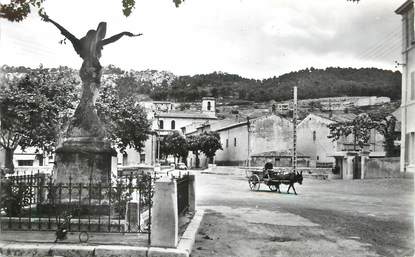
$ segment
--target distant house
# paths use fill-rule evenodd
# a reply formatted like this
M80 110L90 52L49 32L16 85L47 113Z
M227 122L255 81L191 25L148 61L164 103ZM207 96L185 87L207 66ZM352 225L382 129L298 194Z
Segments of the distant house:
M54 162L54 157L51 153L51 155L47 155L47 154L42 152L36 151L36 148L32 147L27 148L23 150L19 147L14 151L13 162L15 168L24 166L28 167L35 166L35 167L42 166L53 166Z
M415 43L414 20L414 5L413 0L408 0L395 11L398 14L402 16L402 64L402 89L401 112L401 163L400 168L401 172L415 172Z
M310 114L299 123L297 127L297 149L306 155L310 156L310 161L315 163L317 166L335 162L333 155L334 153L353 149L355 145L352 134L347 137L344 137L337 141L333 141L329 136L330 132L328 125L333 123L351 121L357 116L348 112L348 114L342 113L338 114L316 113L314 114ZM371 151L371 156L384 156L383 141L384 137L374 130L372 130L370 139L365 150Z

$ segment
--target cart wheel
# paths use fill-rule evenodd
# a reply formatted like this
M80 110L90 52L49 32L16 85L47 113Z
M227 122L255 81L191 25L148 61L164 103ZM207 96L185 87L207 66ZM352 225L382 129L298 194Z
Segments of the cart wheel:
M79 236L79 240L81 243L85 243L88 242L89 238L88 232L84 231L80 232Z
M249 186L251 190L255 190L258 191L260 187L260 180L258 176L254 174L255 175L250 176L248 182L249 182Z
M270 187L268 188L272 191L277 191L278 189L276 185L272 184L267 186Z

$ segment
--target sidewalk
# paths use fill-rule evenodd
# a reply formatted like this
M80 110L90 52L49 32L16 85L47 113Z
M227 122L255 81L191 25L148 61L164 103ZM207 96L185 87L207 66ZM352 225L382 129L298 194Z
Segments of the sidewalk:
M11 256L15 257L20 256L40 257L51 256L80 257L154 257L170 256L181 257L188 257L191 252L197 232L204 214L204 210L198 210L190 222L185 230L181 233L181 237L177 248L165 248L153 247L148 245L148 235L134 233L130 234L114 233L89 233L89 239L87 243L80 243L79 238L79 233L75 232L68 234L68 239L54 243L55 239L55 232L43 232L39 231L23 232L7 232L3 231L0 235L0 256Z

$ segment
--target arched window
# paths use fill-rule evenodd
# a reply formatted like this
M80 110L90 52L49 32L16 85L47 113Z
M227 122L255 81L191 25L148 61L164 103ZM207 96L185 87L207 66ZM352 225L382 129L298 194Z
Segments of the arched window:
M209 100L207 103L207 110L210 111L211 109L211 103Z
M171 122L171 129L175 129L175 122L173 119Z
M159 123L159 129L163 129L164 128L164 124L163 120L160 120Z

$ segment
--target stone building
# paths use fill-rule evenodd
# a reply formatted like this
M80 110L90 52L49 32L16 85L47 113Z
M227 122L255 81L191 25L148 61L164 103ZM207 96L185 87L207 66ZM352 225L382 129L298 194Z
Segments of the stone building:
M292 123L288 120L276 114L273 114L253 119L249 121L237 122L230 120L223 120L211 123L204 124L192 130L187 129L186 135L203 133L205 131L215 131L219 133L223 150L217 150L215 158L215 164L220 165L247 165L249 157L253 155L271 151L285 151L292 148ZM189 157L189 164L195 166L195 158L190 152ZM206 163L202 156L200 164Z
M415 172L415 43L414 20L414 5L413 0L408 0L398 8L395 12L402 16L402 78L401 123L401 172Z
M310 156L311 166L326 166L331 163L334 164L335 160L333 156L336 152L348 151L354 149L354 144L353 135L349 135L348 137L344 137L337 141L334 141L328 137L330 132L328 125L333 123L340 122L351 121L357 116L350 113L333 114L319 113L317 114L310 114L299 123L297 127L297 149L306 155ZM373 129L368 144L365 148L365 150L369 151L371 156L384 156L383 141L385 138Z

